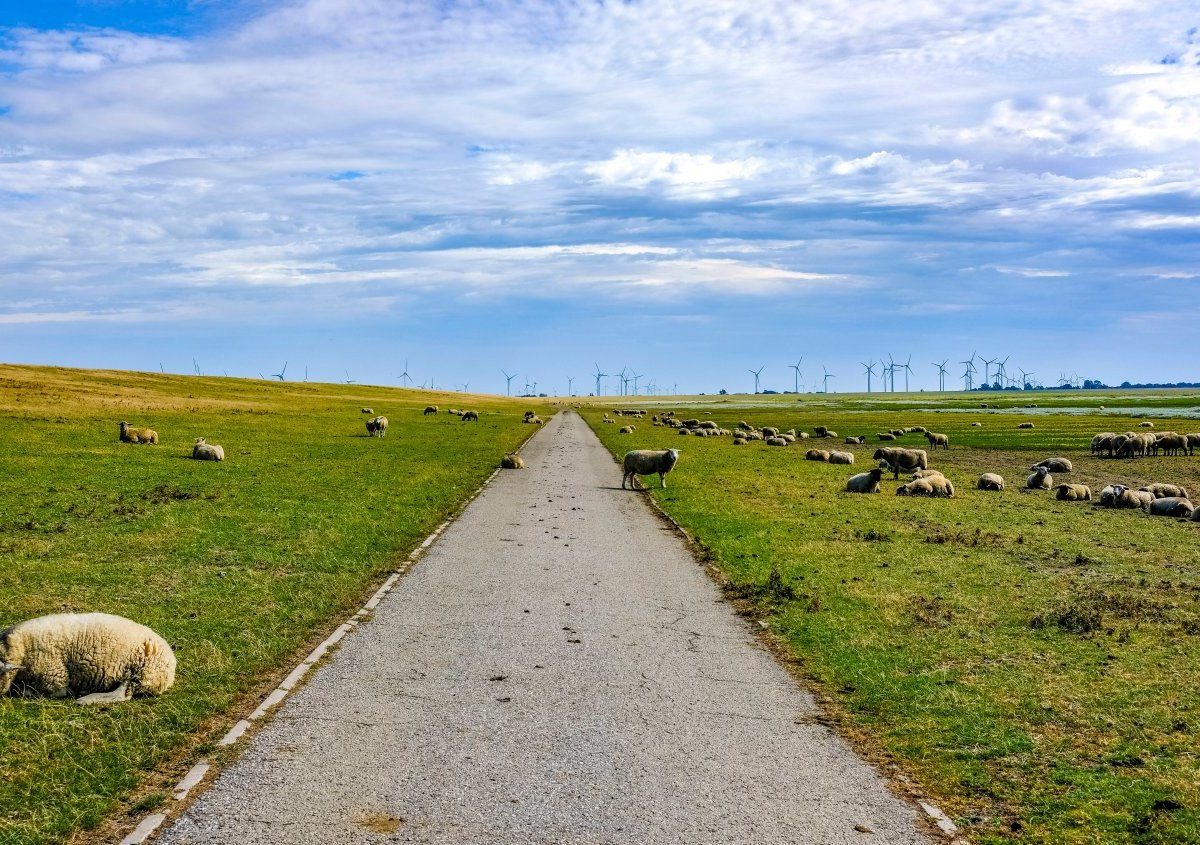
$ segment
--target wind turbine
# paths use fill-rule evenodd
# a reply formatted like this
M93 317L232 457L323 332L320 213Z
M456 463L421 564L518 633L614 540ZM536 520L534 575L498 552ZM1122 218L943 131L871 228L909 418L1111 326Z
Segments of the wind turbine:
M829 373L827 369L822 364L822 368L824 372L823 380L824 382L824 392L828 394L828 379L837 377L833 374Z
M346 379L345 384L349 385L355 383L355 380L351 379L349 375L348 370L345 370ZM432 389L432 383L431 386Z
M596 369L594 374L596 381L595 396L598 397L601 395L601 379L611 374L602 373L597 362L595 365Z
M194 371L197 376L201 376L201 372L195 358L193 358Z
M760 375L762 371L765 367L763 364L757 371L752 369L747 371L754 375L755 383L754 394L759 394Z
M973 362L976 355L974 350L972 355L968 360L958 362L965 365L964 373L962 377L967 391L973 390L974 386L974 381L973 376L976 371Z
M985 364L985 377L983 383L990 388L991 384L989 377L989 368L991 364L996 362L999 359L983 359L981 356L980 360Z
M1006 356L1003 360L998 362L996 370L996 375L1001 386L1003 389L1006 375L1005 366L1010 356Z
M789 365L790 368L794 369L795 373L795 387L794 391L797 395L799 392L799 379L801 375L800 365L803 359L802 355L795 365Z
M631 377L634 384L634 394L635 398L638 394L638 380L644 376L641 374L633 373Z
M305 372L304 381L306 384L308 381L308 368L306 364L305 368Z
M1036 372L1029 372L1019 369L1021 376L1021 390L1027 389L1030 386L1029 381L1030 376L1036 375Z
M568 397L573 396L572 388L572 384L575 377L572 376L567 377L568 383Z
M909 392L909 376L912 372L910 364L911 362L911 354L902 366L905 371L905 393Z
M511 383L512 379L516 377L517 374L508 374L503 368L501 371L506 378L507 382L506 391L506 395L511 396Z
M464 393L468 391L469 383L464 383L462 387L461 392L465 392Z
M867 377L868 383L867 387L868 393L871 392L871 378L874 373L874 367L877 362L872 362L868 364L864 362L859 363L864 367L864 371Z
M619 376L621 383L621 395L623 396L628 395L628 385L632 378L627 375L628 368L624 366Z
M286 372L287 366L286 360L284 366L279 373L271 375L272 377L280 381L285 381L284 376Z
M944 392L945 389L946 363L948 363L948 358L939 364L935 362L930 363L937 368L939 372L939 391Z
M406 386L410 386L412 380L408 370L408 363L406 358L405 361L404 370L398 377L402 384Z
M887 372L887 380L890 381L889 389L891 392L895 392L895 382L894 377L897 366L890 352L888 355L889 362L886 368Z

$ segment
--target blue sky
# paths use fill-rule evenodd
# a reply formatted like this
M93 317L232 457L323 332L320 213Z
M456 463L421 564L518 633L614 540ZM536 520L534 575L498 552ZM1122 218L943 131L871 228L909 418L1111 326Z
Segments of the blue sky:
M1149 0L1020 0L1005 3L679 0L672 2L406 2L402 0L166 0L0 3L0 361L143 369L255 376L289 364L288 376L394 384L405 365L418 384L503 392L502 368L550 393L594 386L593 370L637 372L660 392L749 391L760 366L763 388L791 389L800 356L803 389L815 389L827 367L832 390L864 390L863 362L913 357L912 388L937 388L935 361L1004 357L1049 384L1063 372L1115 382L1200 380L1194 345L1200 314L1200 20L1195 4Z

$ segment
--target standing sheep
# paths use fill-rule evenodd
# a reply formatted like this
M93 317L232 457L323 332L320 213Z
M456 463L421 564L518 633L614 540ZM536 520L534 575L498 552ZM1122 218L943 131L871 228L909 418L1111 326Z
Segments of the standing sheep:
M205 437L197 437L193 448L192 459L212 461L223 461L225 457L223 447L215 444L207 444Z
M925 431L925 438L929 441L931 449L937 449L939 446L948 451L948 444L949 440L948 435L939 433Z
M908 449L900 447L879 447L873 455L873 460L884 461L894 473L894 479L898 479L900 471L911 471L928 468L928 454L923 450Z
M33 618L0 632L0 694L5 694L14 686L25 695L43 695L53 698L79 696L77 703L96 704L123 701L136 694L157 695L166 691L174 682L176 659L169 644L150 628L122 617L103 613L63 613Z
M1200 447L1200 433L1189 433L1186 435L1187 447L1187 452L1189 456L1194 455L1194 451L1196 447Z
M159 438L157 431L147 428L132 428L128 422L122 421L118 423L120 432L119 439L122 442L141 444L159 444Z
M867 472L855 475L848 479L845 490L854 493L880 493L880 482L883 474L883 470L877 467Z
M423 411L423 415L437 414L439 411L439 407L435 405L430 405L425 407ZM369 412L369 409L364 409L364 412Z
M385 437L388 427L388 420L385 416L380 415L369 419L366 423L366 428L369 436L381 438Z
M623 459L624 474L622 480L622 489L625 489L626 482L630 480L632 489L636 489L641 485L637 475L649 475L658 473L662 488L666 488L665 477L678 461L680 450L672 448L663 451L649 450L636 450L626 453Z
M979 478L977 484L978 489L982 490L998 492L1002 491L1004 486L1004 481L1001 475L994 473L984 473Z
M465 410L460 413L460 418L463 422L474 421L479 422L479 417L478 412L471 410Z

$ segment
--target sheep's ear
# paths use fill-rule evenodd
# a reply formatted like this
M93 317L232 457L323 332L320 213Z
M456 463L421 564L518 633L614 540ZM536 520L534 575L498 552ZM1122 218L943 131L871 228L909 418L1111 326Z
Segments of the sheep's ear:
M144 654L148 657L157 654L159 650L157 643L150 639L146 639L143 643L143 648Z

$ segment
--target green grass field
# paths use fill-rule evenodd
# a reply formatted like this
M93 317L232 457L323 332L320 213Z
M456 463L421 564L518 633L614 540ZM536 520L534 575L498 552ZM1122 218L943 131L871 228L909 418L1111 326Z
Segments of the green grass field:
M107 708L83 708L71 702L0 698L0 844L94 840L104 824L119 824L162 800L171 784L316 642L355 610L386 573L468 497L533 428L520 422L525 405L513 400L393 389L0 366L0 628L48 612L97 610L126 615L155 629L178 649L177 685L165 696ZM137 446L117 442L117 421L158 429L161 445ZM223 464L190 460L191 443L198 434L226 448ZM390 418L386 439L367 438L362 405ZM444 411L463 402L481 413L480 423L464 423ZM426 417L421 410L432 400L443 412Z
M810 431L823 424L839 432L838 446L857 455L853 468L804 460L805 449L830 441L802 441L782 449L757 442L734 448L729 437L689 438L644 420L630 436L598 421L602 411L631 405L626 399L582 411L615 456L633 448L683 448L666 491L647 478L657 503L695 538L728 580L728 590L768 621L826 702L842 733L873 758L896 765L951 815L973 843L1200 843L1200 701L1200 524L1055 500L1052 493L1019 492L1031 462L1058 454L1072 459L1076 471L1059 479L1090 484L1176 482L1200 493L1200 456L1117 461L1089 456L1091 435L1137 427L1143 402L1158 430L1199 431L1200 421L1169 416L1200 407L1195 393L1076 393L992 398L1002 409L982 411L975 395L928 396L705 398L702 404L635 403L733 427L739 421ZM898 498L889 473L879 496L843 493L846 478L872 467L877 431L918 425L950 435L951 449L930 454L931 464L954 481L958 495L953 500ZM1001 494L972 489L982 471L1000 472L1008 485ZM896 445L929 449L921 434L909 434ZM842 446L845 435L869 435L863 446ZM1101 406L1137 409L1130 415L1108 415ZM1035 429L1016 430L1027 419Z

